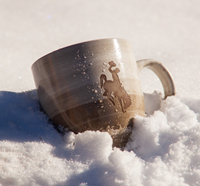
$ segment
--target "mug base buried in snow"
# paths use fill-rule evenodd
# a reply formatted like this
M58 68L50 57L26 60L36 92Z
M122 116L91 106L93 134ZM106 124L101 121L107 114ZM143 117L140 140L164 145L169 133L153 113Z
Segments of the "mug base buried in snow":
M131 45L125 39L101 39L81 43L66 47L53 52L37 60L32 66L32 70L39 98L42 108L56 125L61 125L76 133L83 132L87 130L100 131L105 131L109 133L113 139L113 146L122 148L127 141L130 133L127 129L128 124L132 123L132 118L136 115L144 116L145 112L143 93L141 87L139 76L140 70L144 67L148 67L156 73L160 79L164 88L165 93L165 97L175 94L174 84L171 76L167 69L160 63L153 60L141 60L136 62L133 54Z

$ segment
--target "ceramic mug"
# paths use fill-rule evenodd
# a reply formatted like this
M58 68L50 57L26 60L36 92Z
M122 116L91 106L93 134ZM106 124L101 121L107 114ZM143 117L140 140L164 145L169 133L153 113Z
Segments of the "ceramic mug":
M113 139L113 146L117 147L121 147L126 143L128 134L126 131L127 125L131 122L135 115L145 116L145 111L143 94L139 77L139 73L143 67L147 67L154 71L161 81L164 89L165 97L170 96L175 94L175 89L172 77L167 69L160 63L151 59L141 60L136 62L130 43L123 39L100 39L77 44L63 48L48 54L37 60L32 66L32 70L40 102L43 109L55 125L61 125L76 133L83 132L87 130L100 131L107 131Z

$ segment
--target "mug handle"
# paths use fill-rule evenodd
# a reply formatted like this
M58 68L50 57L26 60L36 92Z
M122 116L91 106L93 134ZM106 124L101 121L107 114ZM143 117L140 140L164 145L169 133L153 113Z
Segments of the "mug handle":
M142 68L146 67L152 70L159 78L162 84L164 91L164 99L165 99L169 96L175 95L175 87L173 79L171 75L167 69L163 65L163 64L157 61L150 59L142 59L137 61L138 73L139 74L142 69Z

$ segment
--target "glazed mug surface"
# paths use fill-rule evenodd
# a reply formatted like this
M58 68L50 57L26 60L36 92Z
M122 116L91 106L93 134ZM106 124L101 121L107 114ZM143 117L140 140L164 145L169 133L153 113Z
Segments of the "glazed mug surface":
M165 97L170 96L175 94L175 89L172 77L166 68L159 62L150 59L142 60L136 62L130 43L123 39L101 39L81 43L69 46L50 53L37 60L32 66L32 70L40 102L43 109L55 125L61 125L76 133L83 132L87 130L100 131L107 131L113 139L113 146L118 147L122 147L126 142L129 134L126 131L127 125L131 122L135 115L145 116L145 111L143 94L139 77L139 73L143 67L149 68L155 72L161 81L164 89Z

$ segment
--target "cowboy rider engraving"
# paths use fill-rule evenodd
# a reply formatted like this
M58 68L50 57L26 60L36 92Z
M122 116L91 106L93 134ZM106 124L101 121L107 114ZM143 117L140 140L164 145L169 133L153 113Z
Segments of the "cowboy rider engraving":
M120 72L119 68L116 68L112 70L112 68L116 66L116 64L112 61L108 63L110 65L108 69L109 71L112 75L113 81L111 80L107 80L107 78L105 74L101 74L100 79L100 85L104 90L103 96L107 97L107 98L113 105L114 106L116 105L114 97L115 98L117 98L119 102L123 113L127 111L124 109L126 109L131 105L131 101L130 97L122 86L122 84L120 81L118 74Z

